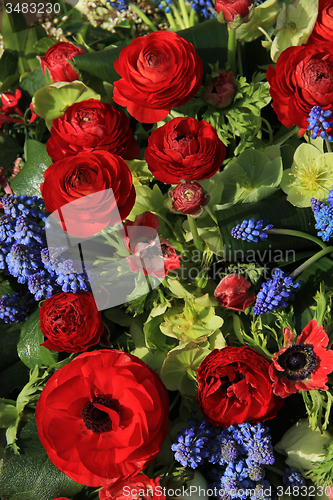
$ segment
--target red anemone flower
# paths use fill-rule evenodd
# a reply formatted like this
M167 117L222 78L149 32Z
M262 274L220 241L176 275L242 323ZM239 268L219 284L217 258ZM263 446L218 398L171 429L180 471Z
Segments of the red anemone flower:
M317 321L313 320L308 323L295 343L295 335L290 328L284 328L284 347L273 355L273 362L269 368L269 374L273 384L273 390L276 395L285 398L299 390L327 390L326 384L328 379L327 375L333 371L333 351L327 349L329 339L322 326L317 325Z

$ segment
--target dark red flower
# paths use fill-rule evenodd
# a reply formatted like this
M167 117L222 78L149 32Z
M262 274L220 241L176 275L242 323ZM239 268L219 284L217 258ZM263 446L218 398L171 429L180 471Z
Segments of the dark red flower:
M61 219L63 227L70 235L81 237L92 236L100 231L110 224L114 225L125 219L131 211L135 201L135 190L133 185L131 172L125 161L120 157L103 150L98 150L67 157L53 164L47 168L44 174L45 181L41 186L41 192L48 212L53 212L66 205L57 217Z
M99 486L108 485L135 475L149 465L158 453L167 434L169 406L167 390L157 374L138 358L122 351L114 350L99 350L81 354L55 373L47 382L42 392L36 407L36 419L39 437L52 463L76 482L89 486Z
M206 102L213 105L217 108L224 108L230 105L233 100L236 90L234 78L232 72L225 72L221 71L217 77L212 78L206 87L205 86L203 97Z
M273 362L269 368L269 374L273 383L273 389L274 393L284 399L298 390L327 390L328 375L333 371L333 351L327 349L329 339L322 326L320 326L313 320L308 323L295 343L295 334L288 328L284 328L284 347L273 356Z
M31 113L31 117L29 123L33 123L38 116L37 115L34 110L34 105L32 101L29 105L29 106Z
M332 0L319 0L319 7L318 14L314 28L307 42L307 44L319 43L324 42L333 42L333 4Z
M237 274L231 274L224 277L216 288L214 294L219 304L232 310L243 311L253 303L257 298L248 291L251 286L251 283L242 276Z
M188 181L182 180L169 194L171 205L170 209L177 212L190 215L196 217L203 213L204 207L208 204L210 197L200 184L194 181Z
M252 8L253 8L254 0L215 0L215 8L219 15L222 11L223 17L219 16L218 20L223 20L229 23L233 23L236 27L243 22L245 22L249 19Z
M193 97L199 89L202 81L203 67L201 59L196 53L193 45L176 33L167 31L158 31L145 36L139 37L135 39L120 52L119 59L114 62L114 68L122 78L114 83L114 91L113 98L116 103L127 108L128 112L139 121L145 123L153 123L164 119L168 114L171 108L183 105Z
M40 58L42 71L45 73L48 69L52 83L61 81L66 82L71 82L79 79L79 75L73 68L70 62L75 56L86 53L83 50L68 42L58 42L51 47L50 47L44 56Z
M51 136L47 142L47 152L54 162L62 159L68 156L74 156L78 153L83 152L88 152L92 150L105 150L118 155L127 160L132 160L138 156L140 148L136 140L130 127L129 120L123 112L117 110L109 104L103 103L95 99L75 103L66 110L63 116L53 120L51 131Z
M214 425L227 427L245 422L258 423L274 417L283 404L283 400L273 394L272 386L268 373L269 363L261 354L249 347L228 347L219 350L215 349L204 359L197 371L199 387L197 399L200 410L208 421Z
M145 158L149 169L157 179L163 182L171 184L178 183L181 179L199 181L213 176L219 170L226 155L226 150L224 145L218 136L216 131L210 124L205 121L199 121L190 117L181 117L173 119L152 132L148 140L148 146L145 151Z
M82 292L80 293L58 293L43 302L39 312L40 316L40 327L46 339L42 345L50 350L70 352L81 352L98 343L105 327L101 321L101 313L97 308L96 303L92 294L88 292Z
M163 489L160 485L160 478L152 479L149 478L145 475L140 473L133 477L126 480L122 480L113 485L104 487L99 493L99 500L139 500L143 499L156 500L165 500L165 496L163 492Z
M4 113L5 115L14 114L19 114L17 115L22 116L24 115L22 111L18 105L18 102L22 95L22 94L21 90L17 89L16 89L14 93L14 95L10 93L2 93L1 95L1 99L2 105L0 105L0 111Z
M129 252L134 255L127 258L131 270L137 273L143 270L145 276L155 276L159 278L164 278L167 274L169 270L180 268L180 260L181 256L177 254L175 250L168 240L158 236L157 232L159 225L157 216L148 211L136 217L134 222L130 221L126 221L122 233L124 244Z
M277 60L276 69L270 66L267 72L267 79L270 84L270 93L273 100L273 107L281 123L287 127L291 127L294 124L305 130L309 124L307 119L313 106L320 106L325 110L329 109L333 111L333 43L326 42L303 46L293 46L284 50Z

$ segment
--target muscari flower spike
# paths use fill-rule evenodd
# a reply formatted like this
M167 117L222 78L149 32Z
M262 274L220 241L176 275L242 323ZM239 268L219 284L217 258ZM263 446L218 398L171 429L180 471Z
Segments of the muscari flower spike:
M201 423L197 419L193 418L188 420L188 428L184 427L181 432L178 433L176 437L176 442L170 447L175 453L175 458L183 467L187 466L193 469L197 468L209 454L207 445L209 441L206 430L207 421L204 418Z
M6 323L21 322L25 321L28 317L30 313L30 308L33 304L34 300L29 292L24 293L20 292L18 293L14 293L11 297L7 294L6 294L0 298L0 318Z
M1 200L5 214L17 219L18 215L23 215L25 217L36 218L46 222L47 218L45 205L43 199L36 196L20 195L7 195L2 197L2 200Z
M296 291L303 282L301 281L296 283L285 273L279 269L275 269L273 275L273 279L269 279L267 282L262 284L262 287L257 295L257 299L253 311L254 315L259 315L271 312L282 307L287 307L287 299L294 300L294 291Z
M305 480L300 472L290 469L285 469L285 474L283 477L283 481L286 486L294 487L298 487L306 485Z
M315 228L320 230L317 234L324 242L329 240L333 233L333 205L328 205L313 198L312 197L311 202L312 208L314 215L316 221ZM328 199L330 199L330 195Z
M232 229L231 234L234 238L239 239L250 242L258 242L260 238L260 240L265 241L267 237L266 231L273 228L273 224L266 224L269 222L261 220L256 221L252 218L248 220L243 220L243 222Z
M13 276L17 278L18 283L22 284L26 282L29 276L35 273L41 265L41 261L40 257L39 252L32 248L29 248L19 243L14 243L11 247L10 251L7 255L5 259L8 267L8 272Z
M77 263L71 259L64 260L66 261L61 262L55 266L55 272L57 276L56 283L60 285L62 289L62 291L66 293L69 292L77 293L79 290L84 291L88 291L87 281L89 284L88 278L85 273L79 273L77 267Z
M323 111L322 106L314 106L311 110L309 116L306 120L310 123L306 130L312 131L311 138L316 139L319 134L322 139L327 138L329 142L333 142L333 137L326 132L328 129L333 127L333 122L329 122L326 120L332 117L332 111L330 110Z

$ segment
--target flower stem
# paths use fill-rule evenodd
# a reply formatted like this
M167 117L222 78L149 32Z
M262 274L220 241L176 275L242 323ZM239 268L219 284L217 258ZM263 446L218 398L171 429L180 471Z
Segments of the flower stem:
M172 31L176 32L178 29L176 22L170 11L169 13L165 13L167 19L172 30Z
M137 5L130 3L129 6L142 20L142 21L146 23L146 25L150 27L151 30L157 32L158 30L157 28L146 15Z
M261 27L259 25L258 30L260 31L264 34L267 40L272 43L273 41L266 31Z
M228 62L230 66L230 68L234 75L236 75L236 46L237 48L236 30L234 29L228 29Z
M332 149L331 144L327 138L326 136L325 141L327 149L327 152L332 152Z
M193 8L191 6L190 17L190 25L191 27L195 25L196 24L195 19L195 14L196 14Z
M196 248L201 252L203 252L203 247L201 238L200 238L198 233L196 224L194 218L188 215L187 217L191 233L192 233L194 243Z
M186 28L189 28L190 26L190 22L188 13L187 8L185 2L185 0L178 0L180 8L184 22Z
M333 246L330 246L325 248L318 252L310 258L307 260L300 266L290 274L290 278L294 279L296 277L300 274L308 267L318 260L322 257L328 254L333 252Z
M180 27L180 29L186 29L186 27L181 16L180 15L178 10L176 6L172 3L171 6L174 15Z
M210 216L215 223L216 224L218 224L217 220L214 213L211 210L208 206L207 204L205 207L206 212L210 215Z
M323 249L327 248L327 246L323 241L316 237L301 231L284 229L273 229L266 230L267 234L278 234L292 236L304 238L317 244Z

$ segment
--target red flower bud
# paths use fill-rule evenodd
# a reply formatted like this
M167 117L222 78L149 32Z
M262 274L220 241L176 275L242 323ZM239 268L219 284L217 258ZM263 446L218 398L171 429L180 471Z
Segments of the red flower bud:
M201 186L198 182L193 181L189 181L182 180L178 184L169 194L172 201L172 208L174 211L193 216L199 216L203 211L203 207L208 203L210 198L208 194Z
M233 99L235 92L235 84L233 74L232 72L226 72L220 71L218 77L214 77L210 82L205 88L203 97L206 102L213 105L217 108L224 108L230 105Z
M243 311L253 303L257 298L249 292L250 285L252 284L242 276L237 274L231 274L226 276L221 280L214 293L216 299L221 305L230 309L239 311Z
M215 8L219 15L217 20L224 22L232 23L232 27L233 29L237 28L240 24L248 21L249 20L252 8L253 8L254 0L215 0Z
M45 74L46 68L49 72L52 83L59 81L71 82L79 79L79 75L73 68L69 61L71 61L74 57L85 53L83 50L68 42L58 42L49 48L44 57L39 58L41 63L42 70Z

